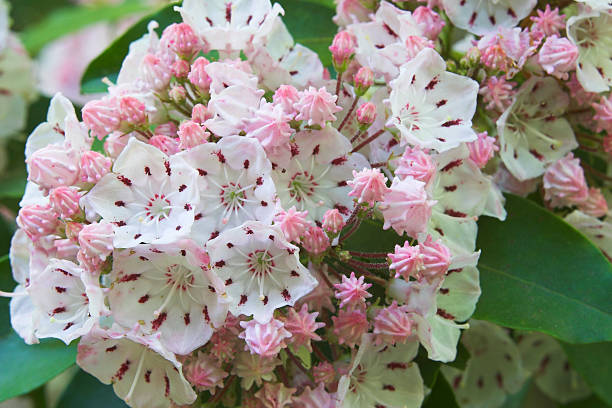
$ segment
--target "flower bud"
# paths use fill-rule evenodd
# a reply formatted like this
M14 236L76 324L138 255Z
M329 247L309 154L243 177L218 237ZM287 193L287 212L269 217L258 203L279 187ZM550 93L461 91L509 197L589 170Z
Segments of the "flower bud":
M178 139L171 137L163 135L156 135L149 139L149 144L150 144L156 147L164 153L168 155L172 155L180 151Z
M335 234L339 233L345 225L345 222L343 218L338 209L331 209L326 211L323 218L323 222L322 226L324 230L330 233Z
M338 316L332 316L333 325L334 329L334 333L338 336L339 344L345 344L349 347L353 347L360 341L362 334L366 332L368 329L369 324L364 311L358 309L346 310L342 309L338 312Z
M405 343L412 333L412 329L414 322L410 319L405 306L398 306L396 301L393 301L391 305L379 311L374 320L374 328L373 332L376 337L375 344L383 344L394 345L397 343Z
M83 121L85 124L92 132L96 136L101 140L107 135L120 128L122 118L119 104L116 98L113 97L90 101L83 107L82 112Z
M145 109L145 104L136 98L127 96L128 97L122 97L119 102L121 117L122 120L132 125L141 125L146 122Z
M132 136L128 134L127 135L120 132L112 132L107 138L104 143L104 150L110 158L116 159L126 146L129 139Z
M395 171L395 175L402 179L410 177L428 184L433 178L436 172L436 165L432 157L420 148L418 147L407 147L399 161Z
M45 189L49 190L55 187L74 184L77 180L78 176L78 158L75 152L62 146L54 145L49 145L34 152L27 161L29 173L28 179Z
M55 212L63 219L69 219L76 214L80 212L79 201L81 197L81 193L79 192L78 188L74 187L59 186L50 191L49 197L50 203Z
M65 231L66 237L75 243L78 243L78 238L80 231L84 228L84 224L77 222L67 222L65 225Z
M358 172L353 170L353 175L354 179L348 181L348 185L352 187L352 191L347 195L358 198L358 203L366 202L372 206L378 201L383 201L383 196L388 189L386 185L387 178L384 175L379 169L369 169L365 168Z
M588 215L595 217L602 217L606 215L608 211L608 207L607 202L600 189L591 187L589 190L587 199L582 203L578 207L581 211Z
M60 258L69 259L73 258L77 255L79 248L74 242L69 239L57 239L53 241L53 245L55 249L56 253L56 257Z
M547 38L540 50L538 54L538 62L543 69L549 74L561 79L568 79L568 72L575 69L579 51L577 47L566 38L560 38L555 35Z
M166 27L162 34L160 44L166 47L182 58L190 58L201 49L201 44L199 38L190 25L183 23L176 24L176 23Z
M77 257L79 261L91 272L95 271L106 259L113 249L113 238L114 236L112 224L108 223L95 223L84 226L80 232L78 239L80 247Z
M202 125L203 124L209 119L210 119L214 116L212 112L208 109L206 105L201 104L197 104L193 107L192 112L192 121Z
M198 57L192 65L188 78L190 82L204 92L208 91L211 81L211 79L205 69L209 62L206 58L202 57Z
M159 58L152 54L147 54L143 59L141 65L142 77L152 90L160 91L167 87L170 82L171 76L171 69Z
M334 68L339 72L344 72L354 54L356 42L352 34L347 31L341 31L335 36L329 49L331 51Z
M369 88L373 85L374 81L374 75L371 69L365 67L361 67L354 76L355 91L358 96L361 96L365 94Z
M363 104L358 108L356 112L357 120L360 125L360 129L364 130L374 123L377 115L376 107L372 102L368 102Z
M177 78L187 78L188 75L190 70L190 66L188 62L184 60L180 59L174 62L171 66L171 71L173 75Z
M302 246L310 253L314 255L318 255L324 252L330 245L329 237L327 235L320 227L312 226L305 231L302 241Z
M169 92L169 97L175 102L179 104L180 104L185 101L186 97L186 91L184 87L179 85L175 85L177 86L173 86Z
M470 153L469 157L479 168L483 168L487 163L494 155L495 152L500 149L495 145L496 139L492 137L489 137L487 131L478 134L478 138L474 141L467 143L466 144Z
M445 25L444 20L434 11L429 7L421 6L416 8L412 14L416 22L423 30L424 36L431 40L435 40L438 36L442 30Z
M441 279L446 273L450 264L451 252L440 240L434 242L431 236L429 234L425 241L419 243L419 250L423 265L422 269L418 271L416 276L418 280L425 279L430 283L437 279Z
M179 148L182 149L189 149L205 143L210 135L205 129L204 127L192 121L184 121L180 126L178 131L179 141L180 139Z
M285 339L291 337L291 333L288 332L281 321L272 318L269 322L263 324L253 320L246 322L240 322L240 324L245 330L238 336L245 340L248 348L252 354L257 354L263 357L273 357L277 356L281 349L286 347Z
M409 281L410 277L416 277L418 272L423 268L423 261L420 252L420 248L417 246L411 246L409 241L405 241L403 246L395 245L394 254L387 254L391 262L389 269L395 271L394 279L395 278L403 277L406 281Z
M79 165L81 181L89 183L96 183L105 175L109 172L112 164L111 159L95 151L86 151L81 155Z
M173 138L176 137L178 129L177 128L176 124L173 122L168 122L160 124L156 127L154 131L155 135L161 135L168 136Z
M293 105L299 100L299 96L298 91L294 86L290 85L281 85L275 92L273 96L273 103L277 105L281 105L285 113L293 116L297 113Z
M58 215L50 205L45 205L33 204L20 209L17 219L17 224L21 227L31 240L35 242L41 238L50 235L54 233L59 224Z

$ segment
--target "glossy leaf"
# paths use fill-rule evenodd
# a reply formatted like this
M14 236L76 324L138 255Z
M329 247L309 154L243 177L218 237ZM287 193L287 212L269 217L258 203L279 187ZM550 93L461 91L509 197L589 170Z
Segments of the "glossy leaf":
M610 406L612 406L612 371L610 368L610 364L612 357L612 342L604 342L606 343L584 344L573 344L561 343L572 366L582 377L591 388L594 393ZM595 399L590 401L593 407L597 406L597 400ZM581 406L591 406L586 404Z
M456 401L454 393L451 387L446 380L443 375L438 375L431 393L423 402L422 408L458 408L459 406Z
M482 251L479 264L482 293L474 317L515 329L540 331L571 343L586 343L612 340L612 265L588 239L561 219L544 209L520 197L508 195L506 205L508 217L505 223L485 216L480 219L477 245Z
M116 396L111 385L102 384L98 379L83 371L79 370L63 393L57 406L63 408L82 408L85 400L87 408L126 408L127 406L121 399Z

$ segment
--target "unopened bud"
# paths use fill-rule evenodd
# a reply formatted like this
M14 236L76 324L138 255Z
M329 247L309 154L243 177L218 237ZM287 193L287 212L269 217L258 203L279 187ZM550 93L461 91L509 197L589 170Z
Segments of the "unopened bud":
M334 38L332 44L329 48L332 54L332 58L335 69L339 72L344 72L354 54L356 42L353 36L347 31L340 31Z
M187 78L188 75L190 70L190 66L188 62L184 60L180 59L173 63L171 67L171 71L174 76L178 78Z
M182 103L186 98L186 92L185 88L179 85L175 86L173 86L169 93L170 98L175 102L178 103Z
M356 114L358 122L363 130L367 128L375 121L377 114L376 107L372 102L368 102L363 104L357 109Z
M364 95L373 84L374 80L374 75L371 69L365 67L361 67L357 72L354 77L355 89L356 95L360 96Z

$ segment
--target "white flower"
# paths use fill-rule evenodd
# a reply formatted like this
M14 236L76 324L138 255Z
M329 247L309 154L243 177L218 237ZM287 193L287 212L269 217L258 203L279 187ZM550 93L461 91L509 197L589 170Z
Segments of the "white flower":
M78 348L77 363L82 369L98 378L103 384L112 384L116 394L134 408L167 408L173 403L180 405L190 404L194 402L197 396L183 376L180 364L173 354L164 349L154 336L145 337L134 333L127 333L115 327L107 331L97 329L82 338Z
M477 136L471 127L471 120L476 109L477 97L479 86L474 80L445 71L445 63L441 56L431 49L427 48L423 50L412 60L400 68L400 75L391 84L390 100L392 112L388 125L393 125L400 130L403 142L442 152L457 146L461 143L475 140Z
M294 143L291 149L291 157L276 167L272 174L282 206L288 208L295 206L298 211L308 210L308 219L322 221L324 213L330 209L337 208L343 215L348 216L353 206L353 199L347 195L352 190L347 184L347 180L353 180L352 171L369 167L366 160L359 154L353 154L349 156L351 145L347 139L334 128L328 126L319 131L309 130L298 132L294 137Z
M271 166L261 146L256 140L238 136L223 137L218 143L208 143L191 149L179 155L198 172L197 182L201 202L194 207L195 213L195 220L191 236L202 245L226 229L234 228L249 220L257 220L270 225L275 214L275 204L276 196L274 184L271 177Z
M562 91L555 79L550 77L543 78L534 77L526 81L516 95L514 103L504 112L497 122L501 158L507 168L515 177L521 181L539 176L543 174L547 165L563 157L578 146L572 128L566 119L562 117L569 103L569 99L566 93Z
M242 314L252 316L260 323L268 322L272 317L275 309L288 305L293 306L296 301L314 289L318 282L299 261L299 249L286 240L280 228L255 221L248 221L241 226L223 232L216 238L208 242L206 247L210 255L212 268L225 282L227 292L231 297L230 312L236 316Z
M577 229L589 238L596 246L600 248L606 257L610 260L612 260L612 223L610 223L610 216L608 215L603 221L597 218L585 214L580 211L576 210L565 217L565 221Z
M208 256L192 242L180 241L172 245L164 246L139 245L133 249L114 251L113 269L109 277L112 283L108 294L109 304L115 320L124 327L132 327L140 322L145 333L159 333L161 342L168 350L182 355L187 354L206 343L213 333L214 328L223 324L227 313L227 302L222 281L208 268Z
M607 11L601 11L585 10L578 15L570 18L567 23L568 39L578 47L579 53L576 63L576 71L578 80L585 90L591 92L601 92L608 91L612 83L612 18L609 7Z
M444 10L453 24L474 34L479 35L487 34L488 32L495 31L497 27L514 27L524 18L528 16L536 4L537 0L441 0Z
M276 16L285 13L279 4L271 5L270 0L253 1L249 0L185 0L181 7L174 8L180 12L184 22L190 25L208 45L210 49L233 51L245 49L250 42L257 42L266 37L272 28Z
M164 244L172 242L189 234L194 220L194 209L199 201L195 170L188 165L182 158L175 156L169 157L154 147L132 138L114 163L113 172L104 176L88 194L83 197L81 204L101 215L103 219L115 225L114 246L121 248L132 247L142 243Z
M373 335L366 334L362 336L362 341L357 354L353 360L349 373L341 377L339 382L337 396L340 402L339 408L370 408L378 405L393 408L415 408L420 407L424 397L424 389L423 382L417 365L412 363L412 359L417 355L418 343L414 342L392 346L387 346L383 344L376 346L373 341Z

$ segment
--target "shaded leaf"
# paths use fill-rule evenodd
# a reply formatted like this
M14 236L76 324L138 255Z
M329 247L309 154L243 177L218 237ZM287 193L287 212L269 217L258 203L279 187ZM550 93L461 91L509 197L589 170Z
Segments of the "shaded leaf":
M451 387L443 376L439 375L430 394L423 402L422 408L458 408L459 406L456 401L454 393Z
M572 367L577 371L591 388L593 392L609 405L612 406L612 342L589 344L569 344L561 342L561 344L565 351ZM593 407L597 407L596 401L592 401ZM578 405L581 407L587 407L587 405Z
M124 408L128 406L114 393L112 386L101 383L98 379L83 371L79 370L63 393L57 407L66 408L82 408L84 405L84 401L87 401L87 408Z

